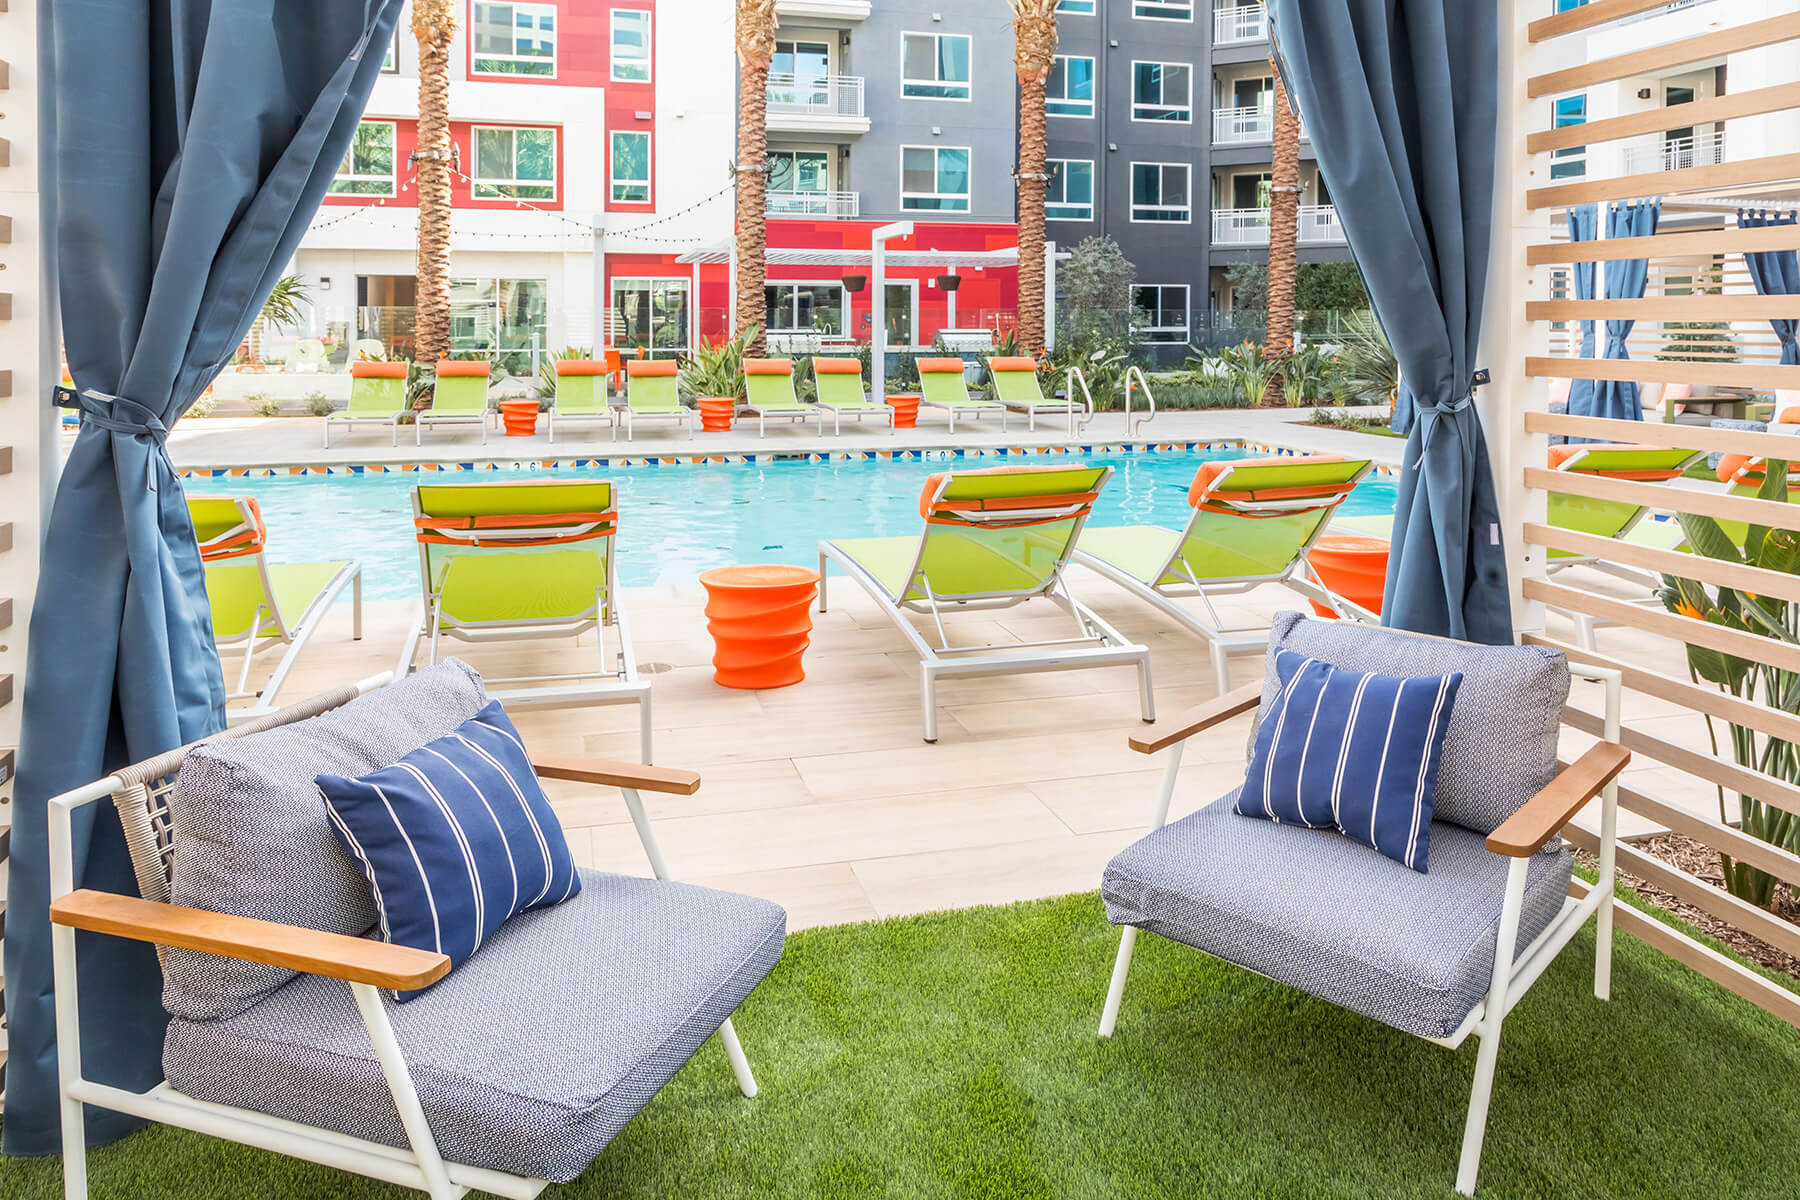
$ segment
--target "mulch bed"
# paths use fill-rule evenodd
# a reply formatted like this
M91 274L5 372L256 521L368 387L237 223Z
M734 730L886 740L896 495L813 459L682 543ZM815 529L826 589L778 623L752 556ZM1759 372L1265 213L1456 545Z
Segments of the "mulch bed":
M1642 896L1694 926L1747 959L1800 981L1800 958L1769 945L1621 868L1618 877ZM1631 842L1635 847L1714 886L1722 887L1723 879L1716 850L1696 840L1677 834L1668 834ZM1774 915L1800 926L1800 904L1789 887L1778 885ZM1575 857L1590 869L1598 866L1594 854L1579 850Z

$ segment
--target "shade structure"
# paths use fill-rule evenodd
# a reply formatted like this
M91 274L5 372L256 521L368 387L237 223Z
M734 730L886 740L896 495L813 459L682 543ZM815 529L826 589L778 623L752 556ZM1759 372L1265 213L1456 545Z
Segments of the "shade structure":
M1748 252L1744 256L1755 290L1762 295L1800 295L1800 252L1787 250ZM1780 344L1780 365L1800 365L1800 344L1797 340L1800 322L1792 318L1775 318L1770 321ZM1737 221L1739 228L1761 228L1800 223L1800 212L1739 211Z
M230 359L291 256L347 150L399 16L402 0L184 0L154 4L59 0L42 6L41 51L50 120L44 131L46 255L55 262L65 352L76 392L58 397L82 416L51 510L32 623L16 796L5 946L8 1031L4 1149L13 1153L54 1153L60 1145L47 902L46 799L223 727L225 696L195 539L181 487L164 446L168 430ZM158 963L150 946L94 936L79 946L86 1077L141 1091L160 1080L163 1015ZM77 814L74 836L75 886L136 894L117 819L108 806L90 805ZM92 1142L110 1140L138 1124L120 1113L96 1111L86 1125Z
M1593 383L1592 411L1578 414L1615 419L1642 420L1637 384L1632 381L1600 380ZM1639 201L1609 205L1606 220L1606 238L1648 237L1655 233L1660 211L1660 200ZM1607 299L1635 299L1644 297L1648 275L1648 259L1606 261L1604 272L1605 290ZM1629 319L1608 319L1605 323L1604 359L1629 359L1627 339L1636 321ZM1570 412L1577 413L1572 399Z
M1475 357L1487 271L1495 167L1498 48L1497 6L1463 0L1268 0L1272 32L1287 88L1311 130L1311 141L1379 320L1393 345L1403 381L1395 406L1395 427L1409 432L1396 509L1382 620L1386 625L1492 643L1512 640L1510 605L1493 474L1473 392Z
M1592 241L1598 234L1598 207L1590 204L1567 209L1569 237L1572 242ZM1573 415L1592 416L1595 381L1585 378L1572 378L1566 410ZM1584 261L1572 265L1575 299L1580 300L1596 299L1596 262ZM1591 319L1580 322L1581 333L1580 358L1593 358L1595 350L1595 325Z

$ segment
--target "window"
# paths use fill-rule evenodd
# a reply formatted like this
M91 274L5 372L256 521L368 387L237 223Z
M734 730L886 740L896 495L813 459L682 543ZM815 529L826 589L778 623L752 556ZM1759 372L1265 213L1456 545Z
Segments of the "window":
M649 132L637 131L616 131L611 134L610 196L614 203L649 203L651 198L650 178L651 136Z
M784 283L765 286L768 332L809 331L825 336L844 336L846 332L844 290L840 283Z
M1059 14L1092 15L1096 12L1095 0L1059 0L1055 12Z
M1191 166L1187 164L1159 163L1132 163L1132 197L1131 220L1135 222L1173 222L1186 223L1191 220L1190 186Z
M615 9L611 11L611 40L610 79L622 82L651 82L652 75L651 13L647 11Z
M1272 172L1240 173L1232 176L1231 185L1232 208L1241 210L1256 209L1269 209L1272 205Z
M613 343L626 350L642 348L679 350L688 348L689 312L689 280L684 278L644 278L640 279L615 279L612 288Z
M916 281L889 282L884 285L884 322L887 332L887 344L890 349L914 345L914 336L916 309Z
M464 277L451 279L450 330L453 350L460 352L486 352L495 362L515 374L530 374L533 348L541 350L547 347L548 282L541 278Z
M1133 66L1133 120L1190 123L1192 119L1191 66L1187 64L1144 62L1135 62Z
M1189 339L1189 286L1184 284L1138 285L1133 288L1133 314L1138 341L1149 342L1186 343Z
M769 174L768 191L788 194L817 194L830 191L830 153L825 151L805 150L772 150L768 157Z
M902 95L909 98L963 100L971 99L971 38L966 35L903 33L902 38Z
M969 148L904 146L901 150L901 206L904 211L968 212L971 205L970 155Z
M395 196L396 175L395 164L395 145L396 127L393 122L365 121L359 124L329 190L332 195Z
M1053 116L1090 117L1094 116L1094 59L1089 57L1074 57L1058 55L1055 60L1045 85L1047 114Z
M556 198L556 130L544 128L511 128L477 127L473 131L475 169L473 173L473 196L478 199L552 200Z
M1586 145L1553 150L1550 174L1551 179L1573 178L1585 176ZM1586 95L1582 94L1557 99L1552 105L1553 128L1563 128L1586 123Z
M398 63L397 44L399 35L397 30L395 34L391 39L385 51L380 70L385 73L398 73Z
M1094 163L1090 160L1051 160L1051 178L1046 187L1046 218L1053 220L1089 221L1094 220Z
M1133 16L1141 19L1164 20L1191 22L1193 18L1193 0L1135 0Z
M1575 8L1580 7L1586 4L1588 0L1555 0L1554 11L1558 13L1569 11Z
M473 47L473 70L478 73L555 76L555 7L547 4L500 4L476 2L472 5L471 36Z

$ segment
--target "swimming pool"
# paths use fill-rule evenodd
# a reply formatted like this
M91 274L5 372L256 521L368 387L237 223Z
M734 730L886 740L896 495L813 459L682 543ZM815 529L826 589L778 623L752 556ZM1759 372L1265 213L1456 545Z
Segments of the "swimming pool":
M556 477L613 479L619 489L620 525L615 553L623 586L687 583L712 566L758 562L815 566L820 539L910 534L919 532L918 493L927 475L950 468L973 469L1010 463L1047 464L1100 460L1116 467L1090 523L1179 525L1188 515L1186 491L1200 462L1256 456L1243 448L1056 456L809 461L801 458L755 463L672 466L557 467ZM411 524L410 488L423 479L435 482L487 482L544 475L544 471L504 470L467 473L381 473L188 479L183 483L189 495L244 494L257 498L269 529L269 555L272 562L344 557L362 560L366 600L406 600L418 595L418 557ZM1344 515L1391 514L1395 500L1395 480L1371 474L1344 505Z

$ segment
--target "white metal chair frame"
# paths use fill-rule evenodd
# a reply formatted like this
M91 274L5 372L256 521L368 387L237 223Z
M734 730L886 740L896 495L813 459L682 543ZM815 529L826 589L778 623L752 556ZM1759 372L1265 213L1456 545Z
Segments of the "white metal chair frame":
M816 420L818 436L823 437L825 408L816 402L796 401L804 406L800 409L786 408L765 408L747 400L739 406L739 412L748 412L758 417L758 438L766 438L766 420L770 418L787 419L797 423L803 423L809 420ZM793 377L790 373L788 377L791 387Z
M58 922L51 926L65 1198L87 1200L84 1103L424 1191L434 1200L456 1200L474 1189L515 1200L534 1199L549 1183L501 1171L444 1162L376 986L347 980L411 1146L401 1149L233 1106L194 1099L175 1090L165 1081L143 1094L85 1079L82 1074L75 928ZM74 892L72 813L89 803L111 796L120 814L143 900L168 906L171 832L165 799L192 744L136 765L48 801L51 902ZM328 711L391 681L385 673L268 714L216 737L229 738L267 730ZM620 788L647 857L658 880L672 878L636 787ZM758 1087L729 1017L718 1030L742 1095L754 1098Z
M591 421L603 422L612 432L612 440L616 441L616 430L617 422L610 400L605 411L598 413L585 413L559 414L554 399L550 408L545 412L548 438L549 443L554 444L556 433L556 425L559 418L564 422Z
M403 404L402 409L389 417L367 416L351 416L336 412L329 414L323 418L323 447L328 449L330 445L330 432L332 423L337 422L351 427L350 432L354 432L354 426L365 424L388 425L392 430L391 445L397 446L398 432L402 418L408 410Z
M487 444L489 427L493 413L488 409L479 414L435 415L431 409L415 411L414 417L416 444L422 445L422 435L427 426L462 424L477 424L480 429L482 445Z
M1156 720L1148 648L1134 643L1070 593L1063 575L1089 506L1065 504L1058 507L999 511L956 510L954 515L962 520L995 526L1076 517L1067 548L1042 585L1030 592L939 594L933 590L923 564L928 533L922 536L906 583L897 599L864 567L832 541L819 544L818 612L827 612L827 563L834 563L873 597L921 659L922 709L925 742L937 742L936 686L939 676L970 677L1130 665L1138 669L1142 719L1147 723ZM1007 608L1039 598L1049 599L1074 620L1078 631L1070 637L1021 642L958 646L951 643L942 618L946 608L977 610ZM905 616L906 611L930 615L937 635L936 645L926 639ZM948 474L940 483L929 504L935 507L953 480ZM924 599L904 599L916 584L924 593ZM1095 490L1102 488L1113 472L1109 465Z
M689 439L693 439L695 431L695 409L684 405L672 410L653 410L634 412L628 401L616 410L618 415L622 417L628 443L633 440L634 421L674 421L686 427ZM615 419L612 440L616 442L619 424Z
M1061 400L1052 397L1030 404L1003 398L996 385L991 393L995 401L1011 412L1024 412L1028 419L1028 432L1035 432L1035 415L1066 415L1066 432L1069 437L1077 436L1079 431L1093 417L1093 402L1085 378L1077 367L1072 367L1067 371L1064 396ZM1075 381L1078 377L1084 401L1075 400ZM990 381L994 374L989 366Z
M1176 571L1182 578L1174 583L1148 583L1090 552L1075 548L1074 560L1114 582L1202 638L1208 645L1220 694L1230 691L1229 656L1232 652L1263 649L1267 643L1268 624L1236 625L1227 623L1211 602L1213 597L1243 594L1266 584L1280 584L1306 598L1324 604L1346 618L1377 624L1380 617L1330 590L1316 574L1308 557L1315 542L1328 531L1330 515L1322 516L1316 528L1281 571L1266 575L1201 579L1182 551L1196 522L1208 511L1195 506L1155 579ZM1200 501L1224 503L1249 515L1336 509L1373 467L1368 463L1333 498L1299 498L1259 501L1236 497L1221 490L1236 467L1226 466ZM1197 598L1205 608L1204 617L1175 600Z
M926 397L921 379L920 407L940 409L946 413L948 420L948 431L953 434L958 411L972 420L977 420L989 413L999 413L1001 433L1005 432L1007 424L1008 406L995 399L976 399L972 397L969 404L947 404L940 401L934 401Z
M821 399L813 402L816 408L833 415L834 436L841 436L841 417L848 415L860 421L864 416L875 416L884 420L890 426L890 437L894 434L896 429L894 408L884 403L877 405L873 403L853 406L838 406Z
M1472 1034L1480 1039L1455 1188L1466 1197L1474 1194L1504 1018L1591 916L1596 922L1595 997L1603 1001L1610 998L1617 822L1618 787L1615 774L1602 788L1598 882L1583 898L1568 897L1546 927L1520 954L1516 947L1531 857L1510 857L1492 976L1486 996L1449 1036L1422 1039L1455 1050ZM1257 709L1262 685L1258 682L1220 699L1217 715L1184 728L1170 746L1147 832L1153 833L1165 825L1177 781L1186 737L1238 713ZM1129 925L1123 929L1098 1028L1099 1037L1110 1038L1115 1030L1139 929ZM1619 739L1622 679L1618 671L1581 664L1574 669L1579 676L1604 682L1606 691L1603 739L1616 746ZM1133 742L1133 748L1150 754L1158 746Z

